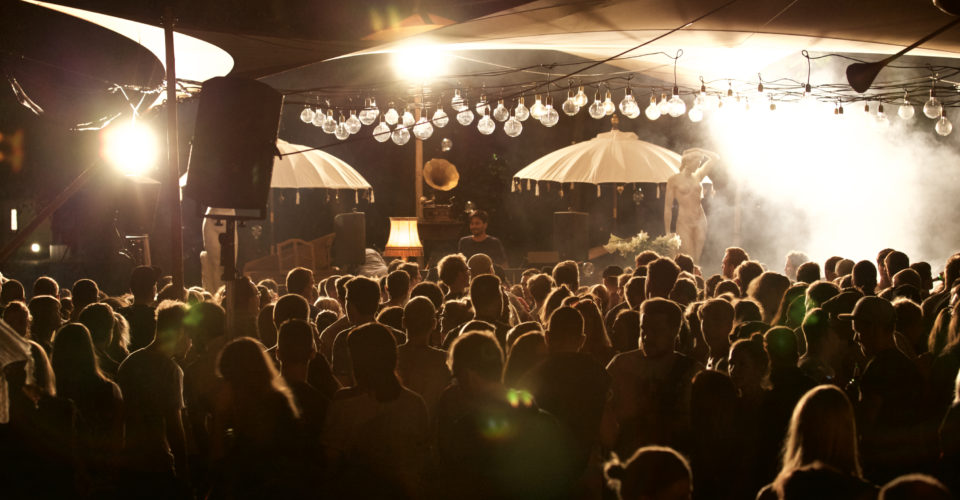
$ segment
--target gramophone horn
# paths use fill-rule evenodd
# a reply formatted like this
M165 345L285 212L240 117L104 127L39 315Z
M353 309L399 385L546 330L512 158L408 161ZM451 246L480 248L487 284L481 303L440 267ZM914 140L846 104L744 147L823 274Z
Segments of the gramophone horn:
M455 166L447 160L434 158L426 163L423 170L423 176L426 184L435 189L441 191L448 191L456 187L459 181L459 174Z

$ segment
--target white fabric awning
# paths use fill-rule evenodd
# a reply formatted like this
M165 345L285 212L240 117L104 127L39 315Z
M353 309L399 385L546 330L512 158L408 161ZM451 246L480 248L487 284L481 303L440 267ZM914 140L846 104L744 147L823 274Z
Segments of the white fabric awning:
M540 158L515 174L514 179L566 183L587 183L592 184L615 183L662 183L678 172L681 160L680 155L668 149L638 139L637 134L614 130L609 132L600 134L595 138L557 150Z

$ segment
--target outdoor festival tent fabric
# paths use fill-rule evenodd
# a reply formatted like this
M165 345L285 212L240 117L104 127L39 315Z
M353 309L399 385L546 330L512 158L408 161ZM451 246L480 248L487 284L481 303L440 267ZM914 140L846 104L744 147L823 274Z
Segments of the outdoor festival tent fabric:
M333 155L321 150L302 145L293 144L278 138L277 147L283 156L275 160L271 180L271 188L314 189L353 190L357 191L372 190L372 186L352 166ZM181 187L185 185L188 174L184 174L180 180Z
M600 184L607 183L663 183L679 171L681 156L671 150L640 140L635 133L612 130L589 140L563 148L543 156L515 174L513 179L551 182Z

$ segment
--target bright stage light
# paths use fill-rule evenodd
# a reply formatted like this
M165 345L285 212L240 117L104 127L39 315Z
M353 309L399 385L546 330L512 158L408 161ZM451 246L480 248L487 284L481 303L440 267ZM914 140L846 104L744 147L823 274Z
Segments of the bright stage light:
M158 154L158 147L157 140L153 132L145 125L135 122L129 122L110 127L102 132L101 141L101 156L125 175L142 175L152 168L156 162Z
M40 253L41 249L41 245L38 243L33 243L30 245L30 249L32 253Z
M413 81L428 81L444 73L449 63L449 54L438 46L428 45L413 45L400 49L392 54L391 62L395 73L402 78Z

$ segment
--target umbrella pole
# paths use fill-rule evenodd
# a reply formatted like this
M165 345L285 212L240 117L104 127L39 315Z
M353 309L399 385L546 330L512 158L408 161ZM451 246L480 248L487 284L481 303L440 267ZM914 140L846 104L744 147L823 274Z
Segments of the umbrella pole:
M421 201L423 193L423 141L416 137L415 142L415 214L418 220L423 219L423 207ZM417 94L414 98L415 108L415 120L419 120L422 114L422 102L421 95Z
M167 7L163 18L165 41L166 67L167 113L168 122L167 127L168 180L167 197L170 204L170 212L171 272L174 289L183 289L184 285L182 230L182 221L179 182L179 156L177 100L176 95L177 89L173 32L174 20L172 7Z

